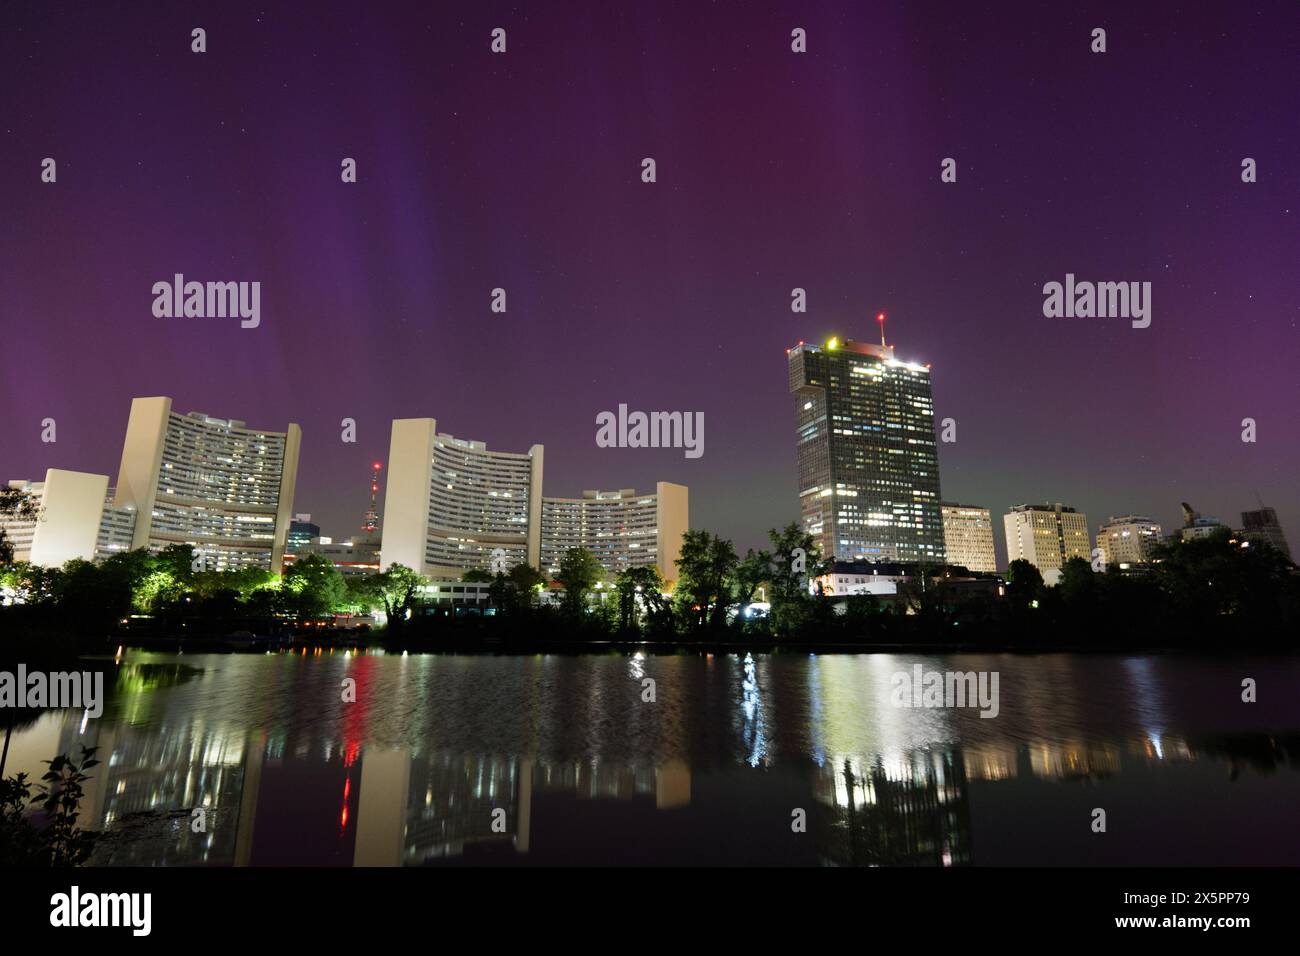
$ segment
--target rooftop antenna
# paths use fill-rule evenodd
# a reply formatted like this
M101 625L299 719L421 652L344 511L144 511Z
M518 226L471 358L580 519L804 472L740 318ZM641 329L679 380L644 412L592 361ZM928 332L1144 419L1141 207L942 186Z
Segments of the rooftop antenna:
M882 348L886 347L885 330L885 324L886 316L884 312L879 312L876 318L880 325L881 341Z

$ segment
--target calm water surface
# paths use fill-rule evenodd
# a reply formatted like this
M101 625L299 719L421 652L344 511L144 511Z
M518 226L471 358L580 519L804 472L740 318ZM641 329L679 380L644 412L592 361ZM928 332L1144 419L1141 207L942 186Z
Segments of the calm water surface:
M1014 655L404 656L321 652L268 655L125 654L103 717L53 711L14 735L7 772L39 771L41 760L83 744L101 748L82 821L107 831L95 861L104 865L746 864L848 865L1085 864L1300 864L1300 659ZM973 709L905 709L892 705L890 677L919 663L928 671L998 671L1001 713L988 720ZM1244 677L1258 681L1259 703L1240 702ZM1092 809L1107 812L1107 833L1091 832ZM206 809L206 832L192 832L192 810ZM345 678L356 680L356 702L342 701ZM641 700L646 677L654 679L655 702ZM791 830L797 809L806 815L806 833Z

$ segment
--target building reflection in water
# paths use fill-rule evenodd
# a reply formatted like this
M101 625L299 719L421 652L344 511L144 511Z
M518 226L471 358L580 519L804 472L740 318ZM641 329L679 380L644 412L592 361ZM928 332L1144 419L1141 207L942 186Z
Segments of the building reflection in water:
M962 865L978 859L972 836L970 786L1016 780L1101 780L1127 768L1218 759L1233 778L1245 767L1266 771L1295 761L1295 739L1247 733L1188 738L1171 735L1158 680L1142 662L1119 662L1122 684L1143 703L1126 735L1034 736L1016 730L1087 726L1079 697L1052 692L1003 703L1012 728L946 708L911 714L864 690L914 660L901 656L776 661L749 655L702 662L697 678L718 681L666 730L649 709L623 713L611 679L599 712L606 725L591 733L603 752L579 757L494 755L424 747L422 741L372 742L374 715L366 708L341 709L334 720L260 721L250 730L232 709L167 704L167 672L122 669L112 716L86 723L77 712L50 713L41 718L40 738L63 753L94 745L102 762L86 787L82 824L107 831L94 862L112 865L313 865L406 866L458 860L526 862L535 858L541 831L553 858L588 803L619 809L613 839L630 838L653 816L697 837L735 824L726 809L737 801L763 806L808 793L808 831L816 860L833 865ZM720 693L730 700L714 716L730 726L730 740L711 738L712 751L690 750ZM662 661L624 661L618 681L659 674L659 692L676 693ZM347 664L360 684L387 679L365 660ZM643 756L623 739L634 732L649 734L656 756ZM534 741L562 739L541 719ZM195 809L204 810L204 827L193 828ZM1069 668L1058 658L1045 667Z
M827 862L840 865L949 866L970 863L971 826L965 772L960 751L915 753L905 767L888 771L881 761L865 766L860 758L844 757L837 765L827 760L816 780L816 796L824 811L814 817L818 847Z
M131 727L91 721L82 734L74 720L65 722L58 752L76 752L80 746L97 747L100 763L85 786L82 814L83 825L114 831L114 839L100 849L95 862L117 865L238 864L240 846L251 848L251 833L240 833L251 828L261 761L260 747L250 746L247 734L225 735L197 722L170 728L166 734L139 731ZM202 810L201 828L196 828L195 809Z
M641 766L599 761L555 762L439 752L412 755L407 748L365 747L349 761L345 748L336 746L287 757L281 743L256 734L225 737L198 725L174 725L165 734L106 725L77 734L78 721L68 716L60 747L98 746L106 761L86 789L85 822L115 833L97 855L96 863L114 865L245 865L301 861L303 844L318 843L310 862L378 866L418 865L462 856L469 850L519 856L529 854L535 797L562 794L582 800L642 801L662 812L691 807L692 772L683 761ZM968 785L972 780L996 782L1022 775L1058 780L1119 773L1126 758L1194 760L1186 741L1175 741L1160 758L1135 745L1127 754L1116 746L1028 744L1018 749L925 749L898 755L887 764L882 755L838 754L809 765L815 802L808 824L819 859L833 865L961 865L973 861ZM326 789L343 794L333 833L320 824L326 808L315 806L316 824L302 818ZM193 808L206 809L206 829L196 834L191 828ZM280 797L262 791L269 775L279 778ZM493 829L494 810L505 810L503 825Z
M519 854L528 852L533 768L531 761L440 753L415 756L398 754L393 762L405 764L404 771L392 770L394 779L401 772L407 778L400 805L394 808L403 824L398 857L392 862L419 863L437 858L462 855L467 845L497 842L509 843ZM504 810L504 816L493 811Z

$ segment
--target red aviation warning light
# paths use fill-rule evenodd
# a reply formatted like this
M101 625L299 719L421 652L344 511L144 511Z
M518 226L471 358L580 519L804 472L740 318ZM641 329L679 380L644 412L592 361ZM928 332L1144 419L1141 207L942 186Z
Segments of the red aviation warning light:
M886 347L885 332L885 324L886 316L884 312L881 312L875 317L880 324L881 342L882 347Z

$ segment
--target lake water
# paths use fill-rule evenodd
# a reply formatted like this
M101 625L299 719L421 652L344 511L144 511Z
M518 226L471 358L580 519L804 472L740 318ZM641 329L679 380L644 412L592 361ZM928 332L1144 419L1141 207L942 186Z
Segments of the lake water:
M15 732L6 773L40 771L40 761L83 744L100 748L82 822L107 831L95 862L107 865L784 864L807 865L1124 864L1300 864L1300 659L1045 655L779 655L401 656L324 650L267 655L180 655L125 652L102 718L56 711ZM984 719L976 708L904 708L893 702L893 674L927 671L997 672L998 716ZM1241 702L1241 681L1257 681L1258 703ZM1106 833L1092 831L1095 809L1106 811ZM355 681L355 702L343 701L347 679Z

